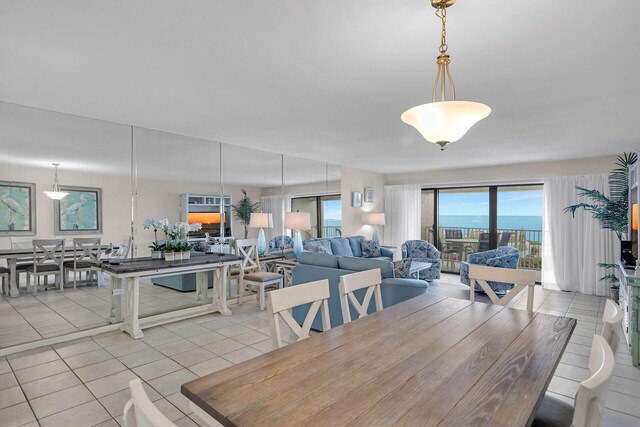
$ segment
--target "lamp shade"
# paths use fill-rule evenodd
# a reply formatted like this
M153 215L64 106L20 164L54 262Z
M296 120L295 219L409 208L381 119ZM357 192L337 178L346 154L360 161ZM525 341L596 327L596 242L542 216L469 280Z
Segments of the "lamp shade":
M385 225L385 214L383 213L368 213L366 216L366 223L370 225Z
M632 230L637 231L638 229L638 204L636 203L635 202L632 206Z
M444 142L448 143L456 141L463 137L471 127L479 121L487 117L491 113L491 109L486 105L480 103L468 101L441 101L420 105L412 108L404 112L401 116L402 121L416 128L422 135L427 140L433 143L439 143Z
M310 213L306 212L287 212L285 215L285 228L295 230L308 230L311 228L310 223Z
M250 220L250 228L273 228L273 218L271 213L251 213Z

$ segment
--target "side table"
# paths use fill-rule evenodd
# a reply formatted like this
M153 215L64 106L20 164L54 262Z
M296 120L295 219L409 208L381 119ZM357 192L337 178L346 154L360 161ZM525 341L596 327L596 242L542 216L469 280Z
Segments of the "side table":
M292 272L292 268L298 264L298 261L294 259L282 259L274 262L276 269L277 270L281 271L284 277L284 287L291 286Z

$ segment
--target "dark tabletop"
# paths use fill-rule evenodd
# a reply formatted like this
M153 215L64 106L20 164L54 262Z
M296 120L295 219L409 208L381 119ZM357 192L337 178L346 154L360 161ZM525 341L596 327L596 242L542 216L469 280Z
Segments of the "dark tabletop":
M191 259L185 260L170 261L153 259L148 257L144 258L129 259L118 265L109 264L105 261L102 265L102 269L107 272L115 274L121 274L146 271L150 270L167 269L180 267L195 266L221 263L225 262L242 261L243 257L224 253L212 253L204 254L191 252Z

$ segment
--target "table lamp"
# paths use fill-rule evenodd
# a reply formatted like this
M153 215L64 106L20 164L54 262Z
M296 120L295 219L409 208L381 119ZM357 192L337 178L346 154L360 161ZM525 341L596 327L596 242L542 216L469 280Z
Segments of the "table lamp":
M285 228L290 229L294 232L293 253L296 260L303 249L300 230L310 230L310 213L306 212L287 212L285 215Z
M378 242L380 241L379 237L379 233L378 226L381 225L385 225L385 213L368 213L366 219L366 223L373 226L372 240Z
M251 213L249 228L259 228L259 231L257 247L258 254L262 255L266 252L267 248L265 236L264 232L264 228L273 228L273 218L271 213Z

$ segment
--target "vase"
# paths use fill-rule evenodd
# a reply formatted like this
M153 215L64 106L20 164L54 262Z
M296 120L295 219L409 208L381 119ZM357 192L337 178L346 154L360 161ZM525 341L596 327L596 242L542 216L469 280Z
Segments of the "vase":
M168 261L174 261L175 259L175 252L165 252L165 260Z
M189 251L183 251L182 253L181 251L182 260L189 260L191 252Z
M181 251L178 251L174 252L174 260L177 261L181 261L182 259L182 253Z
M164 254L163 251L157 250L152 250L151 253L151 258L157 260L161 260L164 258Z

